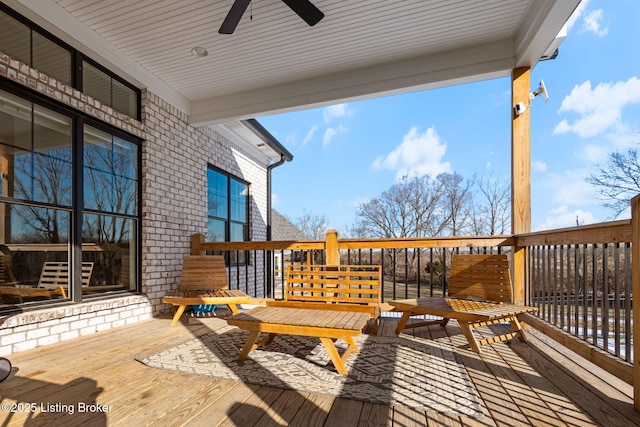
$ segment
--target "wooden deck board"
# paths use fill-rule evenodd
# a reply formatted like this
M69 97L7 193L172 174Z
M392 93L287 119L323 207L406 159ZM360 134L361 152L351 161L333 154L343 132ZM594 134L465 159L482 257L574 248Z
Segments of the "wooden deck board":
M229 412L228 416L217 425L219 427L254 426L261 417L265 414L276 399L282 394L284 390L275 388L262 386L256 389L252 395L244 401L240 402L236 402Z
M1 402L74 403L79 401L112 406L107 414L91 413L69 415L54 412L33 414L0 412L0 425L144 425L154 420L167 426L203 423L222 426L242 425L367 426L379 425L473 427L552 425L587 426L640 425L640 413L634 412L629 390L614 380L591 374L590 369L578 365L564 352L557 351L541 338L529 333L529 343L493 344L479 355L471 351L455 321L444 327L436 326L417 328L409 333L425 339L451 340L486 406L486 417L476 419L361 402L220 380L152 369L134 360L136 354L147 355L227 325L221 318L185 319L175 327L169 327L171 318L151 320L16 354L9 357L17 372L0 384ZM377 334L393 336L397 319L384 318Z

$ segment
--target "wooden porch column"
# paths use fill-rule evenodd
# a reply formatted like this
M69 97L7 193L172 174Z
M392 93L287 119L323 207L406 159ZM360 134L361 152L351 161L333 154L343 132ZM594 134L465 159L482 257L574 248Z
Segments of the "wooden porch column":
M338 238L338 234L337 230L332 229L327 231L326 236L325 244L326 264L329 265L339 265L340 263L339 251Z
M201 233L197 233L192 235L191 240L191 255L204 255L204 252L201 247L202 243L205 243L206 239L205 235Z
M511 105L512 117L512 191L511 195L512 213L512 233L516 235L531 232L531 202L530 177L530 67L521 67L512 70L512 101ZM514 247L513 269L514 303L525 304L525 247ZM516 117L514 106L518 103L522 103L528 107L525 111Z
M640 411L640 340L636 337L640 337L640 195L634 197L631 201L632 233L632 294L639 302L632 302L633 327L632 332L635 344L633 353L634 401L634 407L636 411Z

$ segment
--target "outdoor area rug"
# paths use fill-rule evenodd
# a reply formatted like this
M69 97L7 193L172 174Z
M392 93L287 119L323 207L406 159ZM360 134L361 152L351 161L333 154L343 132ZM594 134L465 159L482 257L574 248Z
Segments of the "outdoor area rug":
M336 372L323 345L318 338L283 335L278 335L273 342L251 352L245 361L237 361L237 357L249 333L230 326L221 329L144 358L135 358L150 367L192 374L332 396L382 404L477 417L482 416L480 400L451 343L405 336L395 337L383 337L364 335L355 338L360 352L351 354L346 363L349 375L341 375ZM336 346L341 354L347 346L343 340L337 340Z

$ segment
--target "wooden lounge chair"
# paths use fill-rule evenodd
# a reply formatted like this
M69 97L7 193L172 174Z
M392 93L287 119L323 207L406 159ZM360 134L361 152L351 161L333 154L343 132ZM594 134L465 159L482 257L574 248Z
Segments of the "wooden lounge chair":
M16 297L21 304L25 298L47 298L51 299L55 296L59 296L63 298L67 298L67 290L69 283L69 263L65 261L63 262L44 262L37 287L33 287L16 284L13 286L0 286L0 293ZM90 282L94 264L93 262L82 262L82 284L83 288L88 287Z
M188 305L215 305L219 304L228 305L233 314L238 313L236 304L251 303L251 297L240 290L232 290L228 289L227 273L223 256L209 255L185 256L179 288L180 289L166 292L162 302L176 306L171 326L175 326Z
M522 314L537 311L536 307L531 307L512 304L512 290L507 256L503 254L497 255L454 255L448 285L448 297L436 297L389 301L390 304L403 313L396 330L399 335L404 329L439 324L444 327L450 319L456 319L472 350L480 354L480 345L509 340L517 336L522 341L526 341L519 318ZM511 333L479 339L473 334L473 329L481 326L509 322L513 330ZM430 315L442 317L442 319L407 324L410 317L417 315Z

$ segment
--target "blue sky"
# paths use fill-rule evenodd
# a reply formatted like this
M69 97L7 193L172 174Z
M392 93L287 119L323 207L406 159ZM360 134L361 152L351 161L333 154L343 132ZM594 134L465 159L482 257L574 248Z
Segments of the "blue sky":
M294 154L293 161L276 168L273 173L273 207L293 219L307 212L327 217L330 228L345 230L354 223L357 203L379 195L403 175L448 172L456 172L466 178L489 173L510 180L510 77L475 83L258 118L261 123ZM606 165L608 153L640 145L640 3L636 0L583 0L568 24L568 32L556 59L539 63L531 73L532 92L544 80L550 96L546 104L540 96L531 102L532 230L575 226L577 217L581 225L612 220L612 212L604 208L594 188L585 182L585 177ZM630 216L626 211L619 218Z

